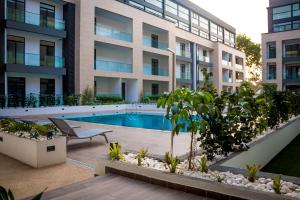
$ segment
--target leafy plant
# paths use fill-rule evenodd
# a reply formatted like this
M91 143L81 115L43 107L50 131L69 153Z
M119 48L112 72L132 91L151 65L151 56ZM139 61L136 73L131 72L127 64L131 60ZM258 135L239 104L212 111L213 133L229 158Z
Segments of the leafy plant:
M256 173L259 171L261 166L259 165L253 164L255 165L247 165L246 168L247 166L248 176L248 180L251 182L255 182L256 177Z
M13 193L9 188L7 191L4 187L0 186L0 199L3 200L15 200L14 194ZM32 200L39 200L41 199L43 194L46 189L45 190L38 194L34 197L33 196Z
M30 95L26 97L25 103L27 107L31 107L35 108L37 105L38 100L37 97L32 94L30 94Z
M180 162L178 158L176 157L171 156L169 159L169 163L170 162L168 165L170 173L175 173L177 168L177 166Z
M272 187L274 190L276 194L281 194L282 183L281 176L276 176L275 178L274 176L272 183L273 183Z
M211 174L215 179L217 182L221 183L225 178L226 177L221 175L217 172L211 172Z
M117 143L110 143L109 150L109 155L112 161L113 160L124 160L124 156L121 152L121 145L120 145Z
M91 90L88 86L83 92L81 96L81 104L84 105L90 105L94 104L94 95L92 89Z
M206 156L202 156L199 162L200 166L200 169L202 173L208 173L208 169L207 158Z
M140 149L137 155L138 162L138 166L141 166L142 162L143 158L144 160L147 155L148 151L149 150L145 150L143 147L142 149Z
M168 166L171 162L171 157L172 157L170 153L171 152L166 152L164 158L164 160Z

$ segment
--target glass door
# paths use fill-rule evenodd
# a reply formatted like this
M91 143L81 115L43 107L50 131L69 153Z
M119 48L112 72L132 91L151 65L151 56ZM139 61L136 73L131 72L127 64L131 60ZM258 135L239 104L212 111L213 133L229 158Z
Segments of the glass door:
M25 22L25 5L24 0L7 0L7 19L19 22Z
M40 5L40 26L50 28L55 28L55 7L51 5L42 3Z
M7 46L7 63L10 64L25 64L24 59L25 61L25 39L21 37L18 37L9 35L8 37Z
M55 43L53 42L44 41L40 41L40 66L44 66L53 67L55 66Z

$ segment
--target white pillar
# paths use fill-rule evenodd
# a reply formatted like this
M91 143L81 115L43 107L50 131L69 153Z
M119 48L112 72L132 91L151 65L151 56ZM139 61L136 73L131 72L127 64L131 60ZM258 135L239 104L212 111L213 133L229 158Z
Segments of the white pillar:
M193 47L192 50L193 48L192 57L192 89L194 89L194 91L197 87L197 52L196 43L192 43Z

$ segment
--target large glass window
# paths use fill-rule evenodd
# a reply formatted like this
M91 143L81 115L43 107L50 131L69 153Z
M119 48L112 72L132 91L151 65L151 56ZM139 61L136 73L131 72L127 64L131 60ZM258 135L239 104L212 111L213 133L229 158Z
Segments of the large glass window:
M200 30L200 36L206 39L209 39L209 34L206 32Z
M298 21L293 21L293 29L295 30L296 29L300 29L300 20Z
M288 6L276 7L278 8L273 8L273 20L275 20L287 18L291 17L291 5L286 5Z
M177 15L178 5L175 3L169 0L166 0L165 3L165 7L166 11L167 11L175 15Z
M219 26L218 27L218 41L223 42L223 28Z
M293 17L298 16L300 16L300 3L296 3L298 4L293 4Z
M159 61L156 59L152 59L152 63L151 67L152 75L159 75Z
M43 66L48 66L53 67L55 63L55 44L54 42L42 41L40 43L40 65Z
M162 17L162 13L159 12L152 9L146 7L145 10L145 11L158 16L161 17Z
M7 18L10 20L21 22L24 22L25 20L25 5L24 0L7 0Z
M267 58L270 59L276 58L276 43L274 42L270 43L267 43Z
M54 6L42 3L40 5L40 26L50 28L54 28L55 26L55 8Z
M40 94L43 95L55 95L55 79L47 79L41 78L40 81Z
M192 24L199 25L199 15L193 12L192 11L192 16L191 21L192 19Z
M24 60L25 54L25 39L21 37L12 36L8 36L7 47L7 63L12 64L25 64Z
M189 25L183 22L179 21L178 26L180 28L184 30L189 31Z
M199 35L199 29L195 27L192 27L191 31L193 31L191 32L197 35Z
M299 57L300 55L300 41L289 41L291 42L286 42L285 45L285 49L284 56L287 57Z
M202 17L199 18L200 22L200 27L205 28L203 29L209 30L209 24L208 26L209 21L206 19Z
M157 7L162 8L162 0L145 0L145 2L147 2Z
M181 6L178 6L178 12L179 10L178 14L179 12L178 16L186 20L189 20L189 10Z
M268 75L267 79L270 80L275 80L276 78L276 64L268 64L268 68L267 72L268 70Z
M285 22L287 23L283 23L275 24L273 26L273 31L276 32L280 32L284 31L291 30L292 27L291 22Z
M210 23L211 34L217 35L218 33L218 29L216 24L212 23Z

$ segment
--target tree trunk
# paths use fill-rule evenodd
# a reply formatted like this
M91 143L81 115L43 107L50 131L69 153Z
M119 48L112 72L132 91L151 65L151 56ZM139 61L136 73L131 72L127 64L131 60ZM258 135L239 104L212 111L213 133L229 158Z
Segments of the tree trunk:
M193 144L194 136L194 132L192 132L191 135L190 152L189 159L189 167L187 168L192 169L192 164L193 150Z

